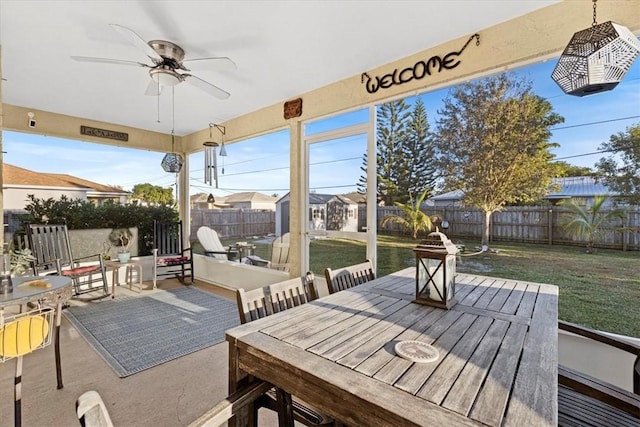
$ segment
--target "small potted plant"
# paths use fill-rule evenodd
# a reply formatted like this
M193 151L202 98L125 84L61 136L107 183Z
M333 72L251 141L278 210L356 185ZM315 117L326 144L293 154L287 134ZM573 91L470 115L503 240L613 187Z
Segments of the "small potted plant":
M128 228L117 228L112 231L109 236L109 241L111 241L114 245L118 246L118 258L121 263L125 263L129 261L130 257L129 247L133 236L131 232Z

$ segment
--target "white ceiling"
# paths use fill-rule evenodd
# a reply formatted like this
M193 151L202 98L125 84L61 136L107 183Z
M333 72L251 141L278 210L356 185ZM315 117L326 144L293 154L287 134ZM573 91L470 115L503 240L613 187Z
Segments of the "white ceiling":
M185 59L228 55L237 65L237 70L229 72L194 67L193 74L232 93L228 100L219 100L186 83L175 87L175 134L184 135L273 104L280 103L304 93L451 40L527 13L558 1L462 0L401 1L49 1L1 0L0 5L0 43L2 47L3 103L169 133L172 127L171 90L165 90L160 97L160 120L158 124L158 97L143 95L149 80L148 69L121 65L76 62L69 58L73 55L120 59L150 63L146 56L107 24L114 23L130 28L146 40L165 39L180 45L186 52Z

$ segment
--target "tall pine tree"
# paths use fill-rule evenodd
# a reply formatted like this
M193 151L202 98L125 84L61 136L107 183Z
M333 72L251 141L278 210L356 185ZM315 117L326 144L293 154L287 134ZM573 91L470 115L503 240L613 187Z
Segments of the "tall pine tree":
M432 189L436 179L433 146L426 110L422 101L418 99L413 109L403 100L388 102L380 106L377 113L377 177L378 181L377 198L387 206L393 206L395 202L406 204L427 188ZM360 179L358 185L358 192L365 194L367 187L366 176L367 158L366 153L363 158L363 165L361 169L364 174Z

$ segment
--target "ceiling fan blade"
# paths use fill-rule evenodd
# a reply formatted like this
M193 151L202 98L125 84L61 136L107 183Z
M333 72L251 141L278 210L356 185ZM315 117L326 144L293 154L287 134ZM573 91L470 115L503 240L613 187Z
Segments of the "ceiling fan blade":
M217 98L222 99L226 99L230 97L229 93L218 87L195 76L188 74L182 74L182 76L185 80L185 81L211 95Z
M148 65L143 63L133 61L105 58L91 57L77 56L71 56L71 60L72 59L79 62L85 62L102 63L123 65L127 65L141 67L145 67L152 68Z
M162 86L152 79L150 79L150 81L144 93L145 95L150 96L157 96L161 94L162 90Z
M237 69L237 66L234 61L227 57L207 57L203 58L197 58L185 60L183 62L184 65L194 68L199 69L203 69L205 66L209 69L224 71L233 71Z
M144 52L146 56L153 60L162 61L163 59L149 44L136 33L132 30L126 27L116 24L109 24L110 26L124 37L135 46L139 49Z

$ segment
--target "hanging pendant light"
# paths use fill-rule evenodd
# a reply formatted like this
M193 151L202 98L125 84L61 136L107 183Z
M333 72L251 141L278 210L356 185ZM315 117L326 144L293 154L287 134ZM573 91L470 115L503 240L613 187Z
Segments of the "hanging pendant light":
M164 157L161 163L162 168L165 172L174 173L179 173L183 165L184 161L181 155L175 152L174 144L175 142L174 130L175 126L175 112L174 93L174 89L172 88L173 92L172 99L172 107L173 111L172 113L173 119L171 135L172 146L171 149L171 153L167 153Z
M224 144L224 136L226 132L226 128L224 126L210 123L209 128L210 131L209 140L203 143L205 148L204 155L205 162L204 169L204 180L205 184L213 185L215 181L215 187L218 188L218 172L216 148L221 145L214 141L212 137L212 128L216 128L222 133L222 143L220 151L220 156L228 156Z
M562 89L565 93L582 97L583 96L611 90L619 83L630 68L640 52L640 43L634 34L627 28L611 21L601 24L597 24L596 17L596 4L597 0L593 0L593 22L592 27L575 33L560 58L552 74L552 78Z
M172 152L165 155L161 163L161 165L165 172L174 173L179 173L181 169L184 162L182 156L179 154L174 152L174 133L172 129Z

